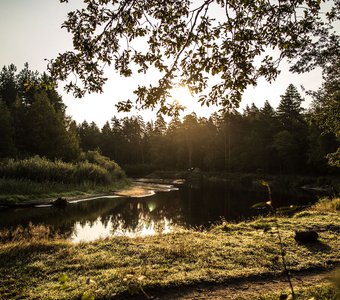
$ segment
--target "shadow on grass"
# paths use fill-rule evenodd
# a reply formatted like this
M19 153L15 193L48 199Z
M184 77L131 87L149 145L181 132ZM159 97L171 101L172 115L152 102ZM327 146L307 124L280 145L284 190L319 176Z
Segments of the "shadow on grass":
M311 252L315 253L320 252L330 253L332 250L332 248L328 245L322 242L318 241L314 242L308 243L302 243L298 242L298 245L305 247Z

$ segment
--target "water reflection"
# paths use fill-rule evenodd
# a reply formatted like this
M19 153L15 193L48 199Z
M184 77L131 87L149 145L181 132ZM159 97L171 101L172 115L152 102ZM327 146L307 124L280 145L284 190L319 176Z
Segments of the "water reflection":
M50 227L52 231L61 235L74 242L85 241L91 241L100 238L105 238L111 236L124 236L133 237L167 233L171 232L174 223L183 223L178 191L158 193L152 196L143 198L137 198L93 199L93 201L81 202L74 202L63 209L58 209L54 207L26 208L7 211L0 211L0 229L9 229L13 230L19 225L25 228L31 224L34 226L43 224Z
M104 223L100 217L94 222L85 222L85 224L80 222L75 222L73 232L69 238L72 242L88 241L92 241L101 238L106 238L112 236L142 237L147 236L158 234L166 234L171 232L173 227L172 224L172 220L165 217L161 220L152 220L146 215L139 214L138 222L134 227L126 226L126 222L124 222L121 216L113 216Z
M70 240L74 242L87 241L91 241L96 239L109 237L111 235L111 231L110 224L105 224L101 222L101 218L99 216L98 219L94 222L87 222L84 224L79 223L81 222L76 222L74 225L73 231L70 237Z
M210 186L194 187L182 185L178 190L157 193L151 196L142 198L97 198L90 201L82 201L71 204L62 210L52 207L16 209L17 210L0 211L0 229L6 229L13 230L18 226L28 227L29 222L33 225L46 225L54 232L59 234L74 242L87 241L114 236L126 236L130 237L151 235L161 233L169 233L177 226L190 227L207 226L223 218L230 221L237 221L257 215L262 212L249 209L254 203L266 201L266 191L251 192L231 190L225 187ZM308 195L287 195L273 194L273 201L277 206L295 204L302 205L315 200Z
M112 217L106 222L102 222L101 217L100 217L94 222L86 222L85 224L80 222L76 222L72 233L69 239L74 242L87 241L92 241L98 239L103 239L112 236L142 237L147 236L158 234L166 234L172 232L172 220L165 217L161 220L154 221L149 219L146 215L139 215L138 223L135 228L127 227L121 218L117 224L117 218Z

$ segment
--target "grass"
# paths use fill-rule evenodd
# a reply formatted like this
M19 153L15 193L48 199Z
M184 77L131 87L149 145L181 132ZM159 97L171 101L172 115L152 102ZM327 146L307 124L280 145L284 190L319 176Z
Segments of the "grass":
M329 283L325 284L322 284L307 288L300 289L296 291L296 299L299 300L337 300L340 294L339 293L336 289L333 284ZM272 293L263 295L259 297L255 297L252 299L257 300L275 300L280 299L280 295L284 294L288 295L289 291L288 290L284 293ZM239 300L243 299L239 298Z
M72 163L66 163L58 160L53 161L37 156L21 160L16 160L10 159L0 162L0 204L8 204L33 200L48 199L62 196L66 197L91 194L107 193L122 187L127 183L124 171L113 161L95 151L90 151L86 153L83 153L80 161Z
M53 161L37 156L21 160L10 159L0 163L0 178L13 179L25 179L37 182L57 182L67 184L81 184L85 182L106 185L125 177L124 173L121 169L115 162L111 161L107 158L98 154L88 155L82 161L74 163L66 163L59 160ZM87 159L89 155L92 160Z
M335 198L331 200L333 201L329 201L329 199L325 198L323 198L314 205L314 210L321 212L326 212L330 211L332 212L336 211L340 211L340 198Z
M37 201L41 200L54 199L58 197L64 197L85 196L97 194L107 194L120 189L126 186L128 182L127 180L120 180L108 185L102 185L89 182L85 182L81 184L67 184L55 182L37 182L25 179L0 179L0 204L5 205L30 201L32 200Z
M270 229L274 219L269 217L236 224L224 223L217 225L206 231L182 230L169 234L140 238L117 237L93 242L76 244L60 239L47 239L46 230L39 229L42 235L34 233L34 227L28 237L15 237L5 243L0 243L0 298L9 299L80 299L84 294L100 299L108 299L118 295L123 297L132 293L152 293L153 288L173 287L206 282L217 283L239 278L277 275L282 273L282 266L279 259L280 249L274 230ZM338 237L340 222L340 216L338 211L321 212L313 208L290 218L280 217L278 221L285 249L288 268L292 271L315 269L326 269L339 263L340 243ZM294 230L315 229L320 233L320 243L311 245L300 245L294 241Z

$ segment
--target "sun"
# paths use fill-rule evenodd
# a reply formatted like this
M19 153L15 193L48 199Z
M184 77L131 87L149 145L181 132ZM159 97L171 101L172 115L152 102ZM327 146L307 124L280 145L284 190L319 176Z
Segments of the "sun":
M184 103L193 98L193 97L188 87L186 86L179 86L175 88L174 88L170 91L170 95L173 100L178 102L181 104L186 104Z

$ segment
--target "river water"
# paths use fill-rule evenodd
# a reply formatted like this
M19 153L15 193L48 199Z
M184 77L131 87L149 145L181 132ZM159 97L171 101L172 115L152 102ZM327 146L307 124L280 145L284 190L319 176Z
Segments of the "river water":
M129 198L125 197L96 198L91 200L74 202L62 209L50 206L14 209L0 211L0 230L6 229L13 230L19 226L27 227L29 224L49 226L54 232L58 232L68 239L75 242L88 241L111 236L126 236L130 237L151 235L161 233L168 233L178 227L194 227L198 228L207 227L222 220L237 221L248 219L261 214L267 214L266 210L256 210L250 207L259 202L264 202L269 199L265 188L257 191L231 190L222 185L216 186L196 186L183 184L154 194L146 197ZM315 202L316 197L302 191L296 193L287 194L273 193L273 202L275 206L304 205Z

